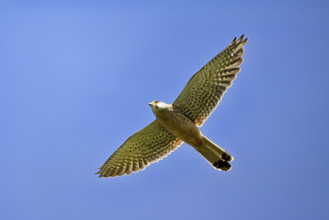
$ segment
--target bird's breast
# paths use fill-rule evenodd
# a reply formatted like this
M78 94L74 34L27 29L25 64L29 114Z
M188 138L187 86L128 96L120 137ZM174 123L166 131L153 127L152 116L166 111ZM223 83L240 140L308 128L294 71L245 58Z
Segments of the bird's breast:
M189 143L193 142L197 139L201 138L201 134L199 130L193 122L188 118L184 115L176 111L168 110L161 110L154 112L154 113L158 121L172 133L176 136L181 139L185 142Z

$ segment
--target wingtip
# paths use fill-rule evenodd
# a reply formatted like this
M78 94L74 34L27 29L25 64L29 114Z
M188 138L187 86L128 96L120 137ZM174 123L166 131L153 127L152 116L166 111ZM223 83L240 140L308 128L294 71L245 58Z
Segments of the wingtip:
M237 38L238 37L235 37L230 44L231 45L235 43Z
M234 44L236 45L237 44L241 44L245 45L246 41L247 43L248 38L243 39L245 36L245 34L242 34L237 40L237 37L234 37L234 38L230 44L228 45L230 46Z
M101 168L102 167L98 168L96 168L100 170L96 172L95 175L98 175L98 178L104 177L104 174Z
M235 51L239 51L242 47L243 48L246 43L247 43L248 39L248 38L243 39L245 35L243 33L241 36L235 43L236 46Z
M242 34L238 40L236 42L237 44L241 42L242 42L243 38L244 38L244 34Z
M247 43L248 39L249 38L246 38L240 43L244 45Z

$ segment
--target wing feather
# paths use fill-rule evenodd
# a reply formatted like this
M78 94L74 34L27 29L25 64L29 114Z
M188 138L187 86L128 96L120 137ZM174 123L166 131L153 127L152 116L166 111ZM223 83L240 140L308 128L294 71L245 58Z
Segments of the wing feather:
M125 174L128 175L132 172L136 172L143 169L151 163L155 162L165 157L183 143L180 139L177 138L172 134L165 128L156 120L154 121L144 128L134 134L127 139L112 155L99 169L101 169L96 173L101 175L98 177L109 177L120 176Z
M235 37L232 42L222 51L211 60L203 67L199 71L193 75L177 98L172 104L174 109L182 113L193 121L196 125L201 126L203 123L217 106L227 89L232 85L232 81L235 79L237 74L240 70L239 66L243 61L242 57L243 53L243 46L247 43L247 38L243 40L244 36L243 34L237 41Z

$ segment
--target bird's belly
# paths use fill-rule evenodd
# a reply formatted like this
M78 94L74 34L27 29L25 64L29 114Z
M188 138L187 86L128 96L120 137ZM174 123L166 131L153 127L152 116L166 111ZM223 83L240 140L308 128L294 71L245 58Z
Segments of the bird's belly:
M192 121L184 115L178 112L170 111L166 111L159 114L161 115L156 115L157 119L157 120L173 134L185 142L193 146L198 145L200 142L202 135L200 131Z

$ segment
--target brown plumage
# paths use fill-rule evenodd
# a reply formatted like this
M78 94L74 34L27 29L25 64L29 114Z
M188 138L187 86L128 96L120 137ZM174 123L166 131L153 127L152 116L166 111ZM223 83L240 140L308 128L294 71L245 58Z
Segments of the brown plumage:
M152 123L134 134L125 141L99 169L97 173L101 177L107 177L120 176L124 174L128 175L132 172L136 172L143 169L148 165L165 157L184 142L190 145L194 148L215 168L223 171L227 171L232 167L227 161L232 161L233 157L203 135L197 127L202 125L216 107L226 91L231 85L237 74L240 70L239 66L242 62L243 48L248 39L243 39L243 34L238 40L234 39L224 50L217 55L195 74L191 78L175 101L169 105L159 101L153 101L150 105L156 118Z

